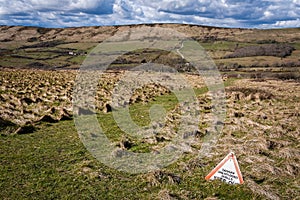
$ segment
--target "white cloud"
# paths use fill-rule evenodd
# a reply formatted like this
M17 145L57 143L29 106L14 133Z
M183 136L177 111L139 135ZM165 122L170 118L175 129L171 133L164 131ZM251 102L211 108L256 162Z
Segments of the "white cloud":
M104 1L90 0L73 0L70 2L70 6L71 8L82 9L89 9L97 7L98 4L103 2Z
M275 24L276 27L300 27L300 20L299 18L295 20L281 21L277 21Z
M265 11L264 13L264 17L269 18L273 17L275 15L273 13L269 11Z

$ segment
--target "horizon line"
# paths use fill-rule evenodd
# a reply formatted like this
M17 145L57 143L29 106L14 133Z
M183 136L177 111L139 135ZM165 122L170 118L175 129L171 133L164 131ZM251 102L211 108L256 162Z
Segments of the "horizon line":
M300 27L281 27L265 28L245 27L236 27L220 26L206 25L191 23L179 23L173 22L175 23L169 22L150 22L148 23L131 23L125 24L105 25L95 25L75 26L55 27L40 26L38 25L12 25L1 24L0 27L29 27L36 28L55 29L61 29L78 28L97 27L115 27L134 26L139 26L144 25L148 26L157 25L179 25L194 26L206 28L228 29L235 29L254 30L270 30L289 29L299 29Z

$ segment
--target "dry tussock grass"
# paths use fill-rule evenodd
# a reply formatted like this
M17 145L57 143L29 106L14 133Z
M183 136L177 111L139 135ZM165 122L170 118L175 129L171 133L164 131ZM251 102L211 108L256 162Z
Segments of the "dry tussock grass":
M215 148L219 155L223 155L230 150L234 151L238 156L239 161L242 167L245 178L245 182L253 192L257 193L270 199L278 199L295 196L299 196L299 177L300 165L299 160L300 156L299 141L300 126L299 125L300 90L299 83L290 81L267 80L258 82L251 80L238 80L235 85L228 88L227 93L228 100L227 105L227 117L223 132L218 144Z
M300 94L300 86L298 82L273 80L257 81L244 79L236 81L233 86L226 88L227 96L227 114L222 135L210 155L207 159L217 162L231 150L236 153L245 179L245 184L255 193L269 199L279 199L299 196L300 158L299 138L300 128L299 122ZM72 97L71 93L76 74L75 72L37 71L24 70L14 71L1 71L0 116L0 122L9 127L15 124L21 126L40 120L46 116L50 119L61 120L65 114L70 117L70 113ZM208 93L199 96L201 117L202 122L195 136L199 136L192 144L192 149L187 153L197 153L200 147L202 137L209 132L208 124L212 116L210 112L211 106ZM102 103L98 105L99 110L104 111L106 103L110 99L111 91L119 79L120 74L108 73L103 81L99 83L98 101ZM171 173L159 171L154 173L145 175L145 179L152 186L163 184L175 185L180 183L181 177ZM159 134L166 139L162 142L153 141L158 147L173 137L173 132L168 129L174 129L178 120L178 106L167 115L167 126L164 133ZM152 96L166 94L167 90L159 90L153 85L142 89L149 90L145 94L142 90L135 95L144 101L149 100ZM202 164L193 160L181 167L191 171ZM77 173L95 176L94 170L84 165L78 167L83 170ZM171 199L177 197L163 189L158 195L163 199ZM198 78L188 75L188 79L196 87L201 87L204 82L197 82ZM141 96L143 93L145 98Z
M14 125L23 127L40 121L54 123L63 120L72 119L73 111L72 104L73 92L77 71L54 71L32 70L0 70L0 118L1 126L5 127ZM120 72L116 73L109 71L100 76L99 75L98 87L95 98L95 106L96 112L109 111L109 105L112 95L112 91L120 79L124 72ZM129 101L132 104L138 102L147 102L156 96L162 95L170 91L159 85L150 84L148 85L136 90ZM9 130L8 132L18 133L17 132Z

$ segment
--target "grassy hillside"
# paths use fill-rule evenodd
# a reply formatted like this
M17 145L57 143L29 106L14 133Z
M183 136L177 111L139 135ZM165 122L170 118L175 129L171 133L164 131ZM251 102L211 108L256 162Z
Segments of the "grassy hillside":
M27 27L14 27L4 26L0 27L0 66L12 68L64 69L74 69L79 68L86 55L98 44L119 32L133 28L142 27L161 27L174 29L199 42L206 50L220 69L228 74L244 74L243 72L254 74L260 73L264 75L275 75L271 72L293 73L299 72L300 40L300 29L281 29L267 30L245 29L235 29L197 26L193 25L165 24L154 24L152 25L142 25L103 27L89 27L58 29ZM144 52L143 58L139 58L135 51L121 59L132 66L136 66L142 62L165 60L163 64L178 63L178 59L170 57L167 59L163 57L156 57L162 53ZM286 55L284 52L286 48L282 48L282 44L288 47L292 51Z
M224 122L217 122L223 125L223 130L212 130L211 123L215 120L212 114L216 107L212 103L211 93L201 77L186 67L186 61L176 54L155 49L142 49L120 56L101 77L97 83L95 95L95 107L89 111L80 108L78 112L95 112L99 123L114 147L119 148L124 151L139 153L159 153L161 148L168 145L177 135L180 120L184 113L174 93L159 82L150 83L137 88L128 101L130 117L139 126L144 128L150 124L149 131L155 133L149 137L137 137L129 134L121 129L113 116L112 101L113 92L126 73L125 69L129 69L142 63L153 62L176 67L194 90L199 104L193 107L200 118L196 132L185 131L188 137L193 136L189 147L177 161L166 167L142 174L131 174L108 167L93 157L83 144L75 125L72 105L74 88L79 66L91 50L98 44L121 30L127 30L137 26L92 27L57 29L50 29L31 27L0 27L0 179L0 199L297 199L300 195L300 164L299 160L300 106L299 62L300 50L300 29L257 30L253 29L229 29L188 25L165 24L141 25L172 28L189 35L201 44L212 58L221 71L225 89L226 113ZM241 185L229 185L219 181L206 181L204 177L231 151L235 151L245 183ZM206 155L198 153L203 143L216 131L218 139ZM160 105L155 113L161 113L163 117L153 115L155 105ZM166 73L165 79L173 79ZM151 120L159 120L151 124Z

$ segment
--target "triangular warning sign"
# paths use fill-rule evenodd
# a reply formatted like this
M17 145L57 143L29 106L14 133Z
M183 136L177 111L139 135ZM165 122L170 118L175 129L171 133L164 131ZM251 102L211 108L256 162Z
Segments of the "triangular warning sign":
M219 179L229 184L243 184L243 178L236 158L233 152L231 152L205 177L206 180L210 180Z

